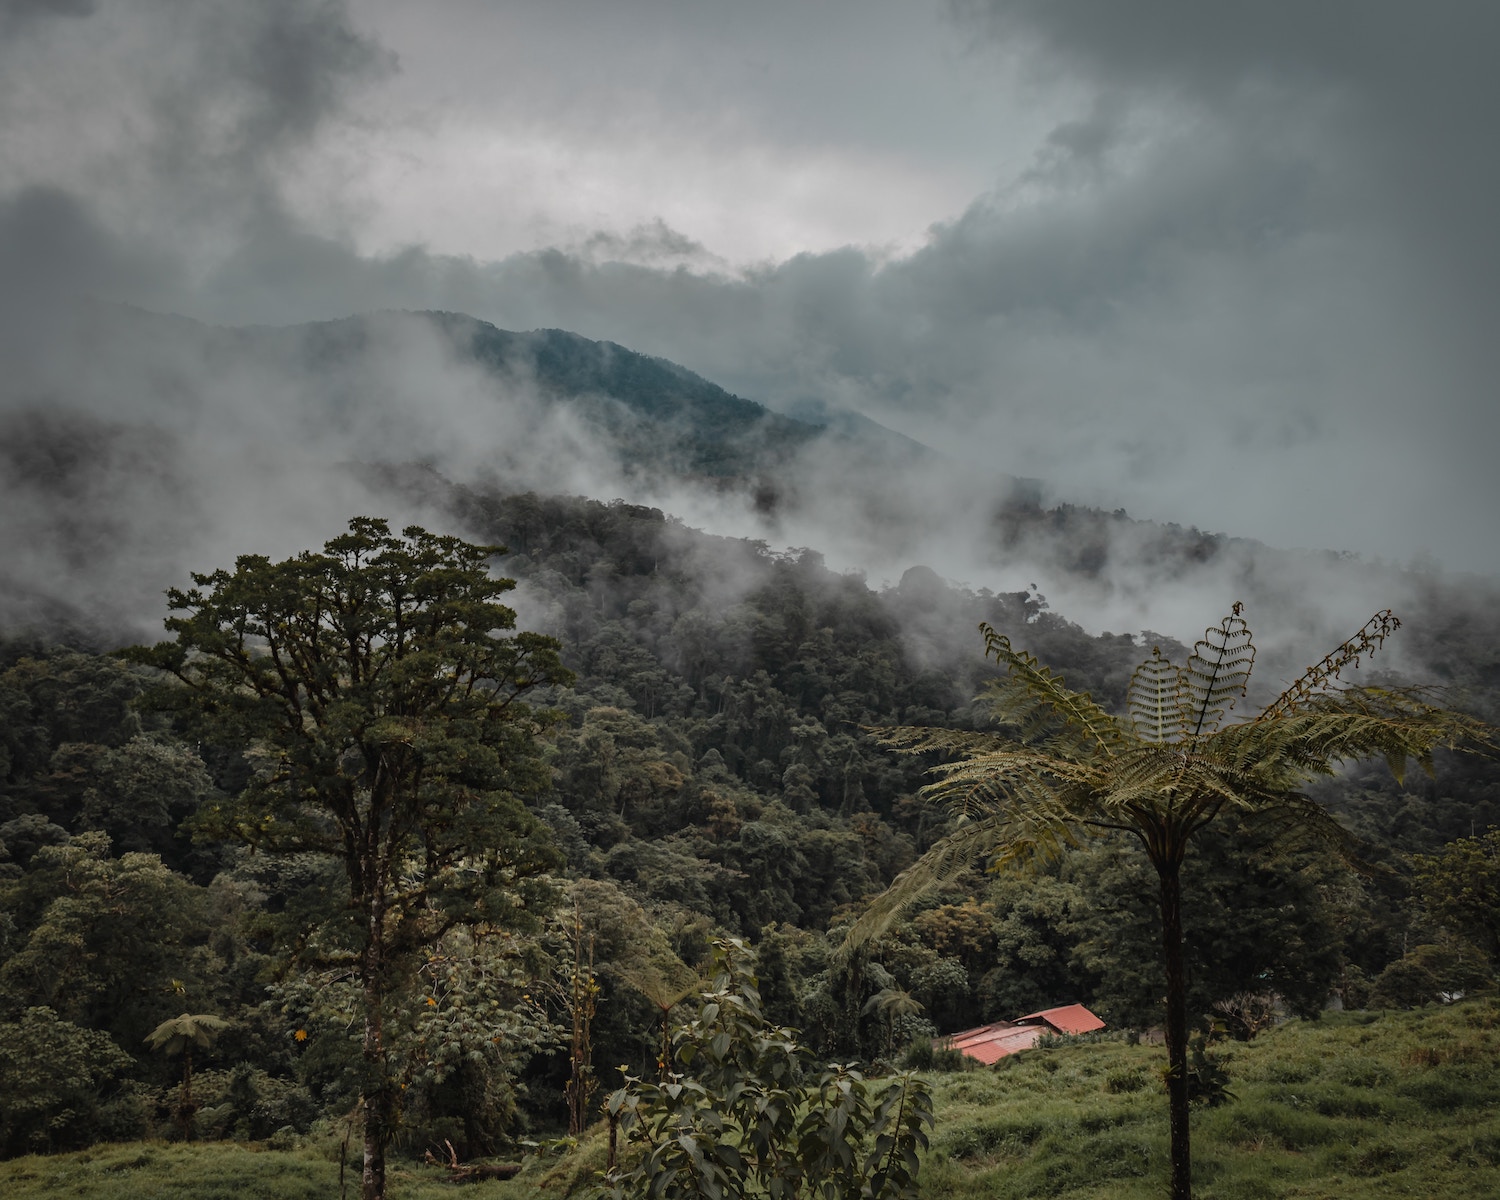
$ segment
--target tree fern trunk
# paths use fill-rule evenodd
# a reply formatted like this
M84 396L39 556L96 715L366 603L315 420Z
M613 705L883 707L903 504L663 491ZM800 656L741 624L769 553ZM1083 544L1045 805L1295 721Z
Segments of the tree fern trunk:
M1165 1038L1169 1063L1167 1079L1169 1110L1172 1200L1191 1200L1191 1169L1187 1048L1187 1007L1179 861L1165 861L1156 863L1160 881L1160 898L1166 992Z
M179 1114L185 1141L190 1141L192 1135L193 1105L191 1095L192 1071L192 1057L191 1044L187 1044L184 1051L184 1076L179 1108Z

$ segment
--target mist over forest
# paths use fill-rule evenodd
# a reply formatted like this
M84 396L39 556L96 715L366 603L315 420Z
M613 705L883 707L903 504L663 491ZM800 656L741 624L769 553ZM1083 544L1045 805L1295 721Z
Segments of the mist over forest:
M1241 599L1259 616L1268 643L1305 651L1358 626L1373 607L1405 608L1436 586L1478 608L1490 587L1481 578L1445 577L1435 564L1388 565L1340 552L1284 551L1225 534L1142 521L1066 501L1043 480L1017 478L965 464L841 409L803 404L796 417L779 414L668 362L561 331L508 333L459 314L386 313L294 327L215 327L114 305L75 302L32 314L33 329L11 330L3 405L7 571L0 601L11 628L67 614L78 630L110 642L148 637L160 621L162 592L241 553L284 555L320 543L356 512L456 529L451 511L382 481L381 467L420 465L442 480L496 491L573 495L659 507L689 529L760 542L773 552L807 548L881 591L917 565L967 589L1041 592L1057 610L1096 632L1156 630L1189 642L1209 614Z

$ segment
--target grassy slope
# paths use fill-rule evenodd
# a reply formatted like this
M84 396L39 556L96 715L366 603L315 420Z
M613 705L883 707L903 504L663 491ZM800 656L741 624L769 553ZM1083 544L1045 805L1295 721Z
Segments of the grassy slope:
M1235 1100L1216 1109L1194 1110L1196 1192L1200 1200L1278 1200L1283 1197L1356 1198L1398 1196L1453 1199L1500 1194L1500 1005L1493 998L1417 1013L1340 1015L1317 1022L1293 1022L1226 1051ZM924 1172L924 1194L934 1198L1060 1197L1066 1200L1129 1200L1164 1194L1167 1161L1165 1104L1157 1078L1161 1049L1106 1041L1031 1051L996 1068L936 1077L939 1125ZM337 1164L312 1151L274 1152L229 1145L104 1145L84 1153L0 1162L0 1193L13 1200L68 1196L113 1200L144 1195L199 1200L247 1200L337 1196ZM603 1157L602 1136L594 1135L568 1161L531 1164L520 1180L469 1186L457 1194L494 1200L527 1200L583 1193ZM392 1174L393 1200L429 1200L454 1194L437 1170L403 1167ZM357 1177L350 1173L349 1194L357 1196Z
M0 1163L0 1194L11 1200L40 1198L85 1197L89 1200L253 1200L328 1200L340 1195L338 1163L315 1151L274 1151L228 1143L129 1143L97 1146L79 1153L51 1156L31 1156ZM389 1172L390 1196L414 1200L437 1200L454 1194L437 1170L395 1162ZM360 1188L359 1168L354 1165L346 1174L347 1196L358 1198ZM459 1195L484 1194L476 1187Z
M1194 1112L1195 1194L1203 1200L1274 1200L1281 1197L1468 1197L1500 1194L1500 1009L1492 999L1419 1013L1342 1015L1315 1022L1291 1022L1247 1044L1224 1048L1235 1101ZM938 1083L940 1124L924 1179L931 1196L1109 1198L1158 1197L1164 1193L1168 1159L1165 1101L1156 1078L1163 1054L1158 1048L1107 1043L1070 1045L1016 1057L997 1070L949 1076Z

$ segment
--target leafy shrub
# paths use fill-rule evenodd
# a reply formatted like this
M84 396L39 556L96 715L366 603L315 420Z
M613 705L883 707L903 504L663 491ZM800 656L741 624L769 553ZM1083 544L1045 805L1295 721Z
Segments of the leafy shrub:
M634 1152L627 1163L610 1163L605 1194L615 1200L752 1194L858 1196L871 1200L904 1200L917 1196L918 1150L926 1147L933 1116L927 1085L909 1073L879 1085L849 1066L831 1066L816 1072L791 1030L770 1025L764 1017L745 948L736 940L717 943L713 988L701 996L696 1017L673 1032L673 1064L683 1067L656 1084L632 1077L605 1102L606 1114L624 1132Z
M1104 1085L1106 1091L1113 1094L1127 1094L1140 1091L1148 1087L1150 1083L1149 1072L1139 1067L1113 1069L1106 1073Z
M1235 1094L1229 1088L1229 1076L1225 1068L1228 1059L1212 1053L1208 1048L1207 1038L1201 1034L1194 1037L1190 1044L1188 1071L1188 1094L1191 1102L1214 1107L1235 1099Z
M899 1065L905 1070L947 1072L957 1072L971 1070L977 1062L950 1046L940 1046L931 1038L917 1038L908 1043L900 1056Z
M35 1007L23 1011L19 1021L0 1024L0 1137L0 1154L44 1152L83 1146L92 1141L101 1119L101 1100L110 1081L132 1063L130 1059L108 1035L60 1020L51 1008Z

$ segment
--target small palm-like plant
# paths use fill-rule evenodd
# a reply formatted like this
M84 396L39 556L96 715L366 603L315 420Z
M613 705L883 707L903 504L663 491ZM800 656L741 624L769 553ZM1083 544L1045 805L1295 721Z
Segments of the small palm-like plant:
M613 966L614 973L629 986L644 995L657 1009L660 1016L660 1046L658 1054L658 1075L664 1081L673 1067L673 1053L670 1032L670 1014L677 1005L698 990L702 983L698 973L684 963L663 941L659 934L632 958Z
M851 948L878 936L914 899L980 861L999 868L1073 845L1092 831L1121 831L1137 839L1158 875L1165 992L1173 1198L1188 1200L1191 1194L1188 1044L1180 869L1195 835L1224 812L1272 819L1346 849L1347 837L1333 817L1300 790L1315 777L1332 774L1339 763L1380 754L1399 778L1410 757L1429 768L1435 747L1495 743L1487 725L1435 704L1429 690L1344 686L1340 673L1376 650L1400 624L1387 609L1307 671L1262 711L1237 723L1228 718L1246 689L1256 652L1238 603L1227 618L1207 631L1182 667L1156 653L1136 670L1129 690L1127 715L1117 716L1080 693L988 625L981 626L987 651L1006 672L989 690L999 733L908 727L875 731L883 744L905 753L939 752L948 757L924 792L959 817L958 827L897 879L856 924L846 944Z
M152 1050L162 1051L170 1056L182 1055L184 1072L178 1107L178 1118L183 1128L185 1138L189 1136L194 1108L191 1098L192 1054L194 1047L205 1050L209 1049L220 1034L232 1023L215 1015L183 1013L158 1025L144 1040Z
M904 1016L913 1016L924 1011L924 1006L904 990L894 986L889 986L881 989L867 1000L862 1009L862 1015L876 1014L886 1029L885 1053L888 1057L894 1051L894 1044L896 1023Z

